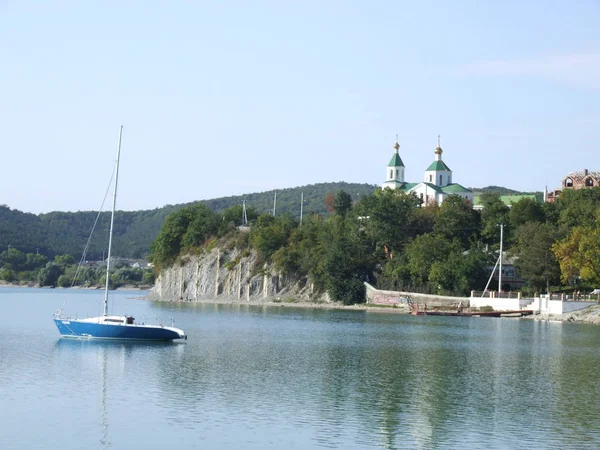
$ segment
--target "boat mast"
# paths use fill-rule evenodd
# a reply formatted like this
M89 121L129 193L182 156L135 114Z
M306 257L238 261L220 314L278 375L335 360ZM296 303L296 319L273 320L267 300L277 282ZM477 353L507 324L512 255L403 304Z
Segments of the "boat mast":
M498 293L502 293L502 277L503 255L503 234L504 224L500 224L500 245L499 266L499 278Z
M115 179L113 195L113 203L110 224L108 254L106 276L105 292L104 303L104 316L108 316L108 295L110 276L110 269L111 253L114 219L116 204L117 191L119 170L119 165L121 145L123 126L121 126L119 131L118 146L116 163L115 174Z

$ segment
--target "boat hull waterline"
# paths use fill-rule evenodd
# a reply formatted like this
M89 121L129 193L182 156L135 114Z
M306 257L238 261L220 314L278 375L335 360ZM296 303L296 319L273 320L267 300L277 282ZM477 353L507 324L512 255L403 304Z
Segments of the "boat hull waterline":
M157 325L115 324L98 323L92 322L89 319L79 320L55 318L54 321L62 337L69 338L96 339L146 340L163 341L170 341L178 339L182 339L187 340L187 335L180 329L173 327L165 327Z

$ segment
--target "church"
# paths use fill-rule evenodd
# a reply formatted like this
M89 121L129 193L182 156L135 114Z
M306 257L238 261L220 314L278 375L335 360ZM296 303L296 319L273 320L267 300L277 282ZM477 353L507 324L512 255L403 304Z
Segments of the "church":
M457 183L453 183L451 170L442 159L443 150L440 145L438 135L438 146L434 149L435 158L431 165L425 170L423 181L419 183L410 183L405 181L405 167L399 154L400 147L398 141L394 145L395 152L386 169L386 174L387 180L382 185L382 189L397 189L407 193L415 193L421 200L423 206L434 203L441 205L446 198L451 195L457 195L466 199L473 205L473 195L472 191Z

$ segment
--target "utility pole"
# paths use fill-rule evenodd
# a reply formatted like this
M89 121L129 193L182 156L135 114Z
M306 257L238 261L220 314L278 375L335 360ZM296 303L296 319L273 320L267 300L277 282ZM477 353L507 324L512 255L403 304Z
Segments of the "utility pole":
M244 226L246 226L248 222L247 218L246 205L246 201L244 198L243 203L243 207L242 222Z
M502 274L503 252L503 232L504 224L500 224L500 245L499 266L499 280L498 293L502 292Z
M301 192L301 197L300 214L300 225L302 224L303 214L303 192Z
M276 213L276 207L277 197L277 193L275 190L274 196L273 213L273 217L275 217Z

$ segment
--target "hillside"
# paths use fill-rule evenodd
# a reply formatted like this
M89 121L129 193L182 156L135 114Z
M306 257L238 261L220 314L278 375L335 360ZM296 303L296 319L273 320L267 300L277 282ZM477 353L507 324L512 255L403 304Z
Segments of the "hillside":
M93 211L71 212L53 212L37 215L14 210L5 205L0 207L0 249L6 249L9 245L27 253L34 253L38 252L51 258L57 254L70 254L79 259L84 247L97 214ZM160 230L165 218L171 213L191 204L204 203L214 211L221 211L235 205L240 205L245 198L247 208L253 208L259 213L272 212L275 190L263 192L204 200L185 204L169 205L151 210L131 211L119 211L115 218L114 247L114 254L124 257L141 258L147 254L150 244ZM300 212L301 193L304 193L304 214L327 214L324 198L328 192L334 193L343 190L352 196L354 201L372 193L378 186L368 184L336 182L334 183L321 183L277 190L277 215L288 213L298 219ZM91 242L88 256L89 260L100 260L106 248L109 220L109 212L103 212L100 218ZM492 186L474 190L474 192L494 192L504 195L518 192L507 188Z
M10 246L27 253L41 253L51 258L57 254L69 253L79 260L97 215L95 211L65 212L53 212L37 215L14 210L5 205L0 205L0 249L4 250ZM259 213L272 212L275 190L266 192L204 200L185 204L169 205L151 210L131 211L119 211L115 218L113 249L115 255L125 257L140 258L147 254L150 244L159 231L166 217L173 212L191 204L204 203L213 211L220 211L235 205L240 205L245 198L247 208L253 208ZM366 184L339 182L335 183L322 183L278 190L276 215L287 213L299 218L301 193L304 192L304 214L327 214L324 199L328 192L336 193L342 189L351 195L356 202L361 196L370 195L378 186ZM104 212L100 217L88 251L88 260L100 260L106 248L110 213Z

